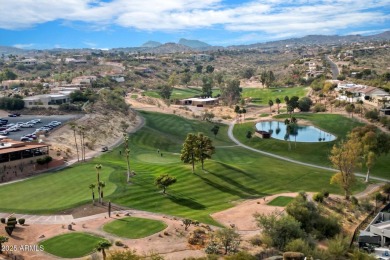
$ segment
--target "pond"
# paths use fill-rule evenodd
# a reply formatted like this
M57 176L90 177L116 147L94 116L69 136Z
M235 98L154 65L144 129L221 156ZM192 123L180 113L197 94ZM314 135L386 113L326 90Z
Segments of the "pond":
M299 122L290 133L290 135L286 135L286 131L287 127L284 122L278 121L264 121L256 124L256 129L262 131L268 131L271 135L271 137L276 139L283 140L293 140L299 142L327 142L335 140L337 137L313 126L305 125L299 125Z

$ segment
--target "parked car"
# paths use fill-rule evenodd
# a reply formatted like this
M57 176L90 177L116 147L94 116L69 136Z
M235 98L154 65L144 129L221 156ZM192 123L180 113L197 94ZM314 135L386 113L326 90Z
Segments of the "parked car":
M22 115L19 113L12 113L14 114L10 114L7 116L12 117L18 117Z
M25 136L24 136L20 138L20 141L33 141L33 139Z
M30 124L27 123L19 125L23 128L29 128L33 127L33 124Z
M9 134L8 131L2 130L4 131L0 131L0 135L8 135Z

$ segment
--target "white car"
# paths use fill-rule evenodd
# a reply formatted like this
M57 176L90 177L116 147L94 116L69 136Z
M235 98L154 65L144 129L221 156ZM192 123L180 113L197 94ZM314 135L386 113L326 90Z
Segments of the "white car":
M8 131L3 130L5 131L0 131L0 135L8 135L9 134Z
M33 127L33 124L30 124L26 123L21 125L19 125L23 128L29 128Z

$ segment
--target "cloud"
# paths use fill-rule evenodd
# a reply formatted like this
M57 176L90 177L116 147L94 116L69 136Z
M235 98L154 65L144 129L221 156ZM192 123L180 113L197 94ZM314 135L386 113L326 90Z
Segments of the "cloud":
M59 20L68 25L77 22L84 22L91 28L98 30L105 30L114 25L144 31L178 31L213 28L222 28L229 31L246 33L252 37L264 34L276 38L283 35L296 36L311 34L331 34L343 29L347 29L357 31L361 28L370 25L386 24L390 20L388 0L256 0L252 0L233 5L221 0L158 0L113 0L108 2L100 0L18 0L14 1L0 0L0 28L11 30L17 30L32 27L38 24Z
M14 44L13 47L22 49L29 48L33 47L35 44L31 43L29 44Z

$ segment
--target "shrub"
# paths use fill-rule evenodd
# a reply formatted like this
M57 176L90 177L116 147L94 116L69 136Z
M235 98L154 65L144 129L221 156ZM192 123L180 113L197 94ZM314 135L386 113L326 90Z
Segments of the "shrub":
M256 235L251 238L250 239L250 243L254 246L258 246L262 245L262 240L260 235Z
M357 198L353 196L351 199L351 201L352 205L357 206L359 205L359 202Z
M322 193L324 196L324 198L328 198L330 193L328 192L330 191L324 190L323 189Z
M247 252L242 251L240 252L230 256L225 257L225 260L256 260L256 257L252 255Z
M283 255L283 260L303 260L304 258L304 257L303 253L297 252L285 252Z
M122 241L117 240L119 241L115 241L115 245L121 247L125 245L121 242Z
M0 218L0 222L4 224L5 224L5 218Z
M319 192L315 194L314 193L313 200L317 202L322 203L324 199L324 197L323 193Z
M319 112L325 112L326 110L326 108L324 104L316 103L318 104L315 104L313 108L314 112L318 113Z
M310 255L312 250L311 250L310 246L307 242L302 239L296 239L291 241L286 245L285 250L295 252L300 252L306 255Z
M323 236L327 238L333 237L341 231L341 227L337 218L331 216L329 217L320 217L316 220L315 227L318 232Z
M20 225L24 225L25 223L25 219L24 218L20 218L19 220L18 218L18 222Z

